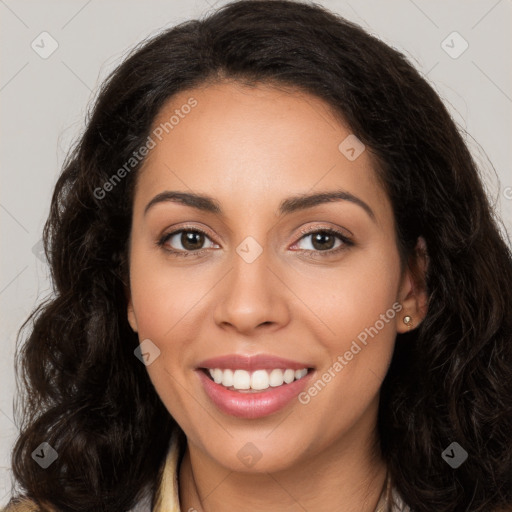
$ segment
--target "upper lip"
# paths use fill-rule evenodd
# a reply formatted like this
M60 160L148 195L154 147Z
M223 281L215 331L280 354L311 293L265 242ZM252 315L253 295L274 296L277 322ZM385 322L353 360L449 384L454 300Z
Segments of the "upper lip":
M224 369L242 369L250 372L259 369L292 369L297 370L305 368L311 368L310 364L291 360L268 354L247 355L241 354L231 354L210 358L202 361L198 364L198 368L215 369L215 368Z

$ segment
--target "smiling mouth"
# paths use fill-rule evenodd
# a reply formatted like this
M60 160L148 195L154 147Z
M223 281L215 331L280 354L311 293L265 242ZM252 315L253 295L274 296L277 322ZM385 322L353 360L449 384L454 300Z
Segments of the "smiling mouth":
M306 376L314 368L304 368L296 370L292 369L259 369L251 372L241 369L200 368L209 379L229 390L245 393L254 393L273 388L278 388L289 384Z

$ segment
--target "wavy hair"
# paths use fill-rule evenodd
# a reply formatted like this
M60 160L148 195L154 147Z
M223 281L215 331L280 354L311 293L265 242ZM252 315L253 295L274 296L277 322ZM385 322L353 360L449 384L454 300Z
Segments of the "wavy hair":
M400 253L406 260L412 255L419 235L425 238L429 260L426 282L429 312L418 328L397 337L392 363L382 387L378 421L380 449L398 491L408 505L416 512L487 512L512 505L512 255L493 205L488 198L476 165L459 130L437 94L406 57L352 23L318 5L289 0L241 0L226 5L201 19L188 21L150 37L137 46L105 80L87 118L87 126L68 154L54 191L43 238L53 284L53 295L31 313L19 333L29 330L17 353L19 385L23 387L19 438L13 451L13 472L25 494L40 505L81 512L124 511L133 506L146 489L155 490L172 431L179 428L158 397L144 366L132 354L139 341L127 322L128 252L134 185L141 161L106 193L97 193L145 142L160 108L177 92L230 79L247 84L268 84L306 92L324 100L370 150L377 161L376 171L393 207ZM31 458L31 452L42 442L49 442L59 453L58 461L43 471ZM455 440L469 453L465 463L453 470L440 455Z

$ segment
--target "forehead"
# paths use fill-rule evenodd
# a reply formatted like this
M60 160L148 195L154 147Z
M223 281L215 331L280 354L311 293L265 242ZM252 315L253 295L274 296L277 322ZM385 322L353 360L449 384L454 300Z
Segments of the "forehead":
M347 125L334 115L328 105L319 98L302 92L278 89L267 85L248 86L237 83L230 82L200 87L183 91L169 99L154 120L151 133L154 144L140 172L137 186L136 201L147 200L166 189L199 192L218 198L228 209L232 204L235 212L242 205L272 204L276 206L284 196L342 188L364 198L380 216L389 214L390 204L376 177L374 161L369 151L364 150Z

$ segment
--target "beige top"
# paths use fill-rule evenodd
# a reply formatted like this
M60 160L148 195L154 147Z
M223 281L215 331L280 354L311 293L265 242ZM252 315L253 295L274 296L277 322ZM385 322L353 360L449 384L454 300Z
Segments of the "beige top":
M155 498L155 507L151 510L151 497L149 496L137 504L130 512L187 512L180 509L178 480L179 470L179 465L184 449L184 445L181 432L177 431L171 437L169 449L162 474L162 477ZM389 475L385 483L380 499L374 512L411 512L409 507L404 505L399 495L391 486ZM27 499L23 501L7 507L3 512L37 512L37 506L31 501Z

